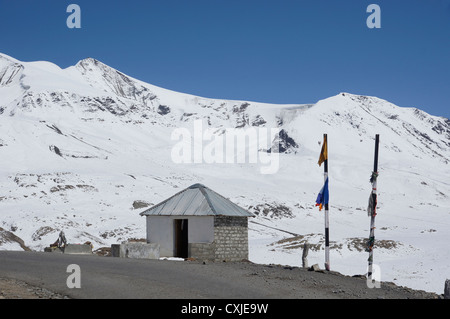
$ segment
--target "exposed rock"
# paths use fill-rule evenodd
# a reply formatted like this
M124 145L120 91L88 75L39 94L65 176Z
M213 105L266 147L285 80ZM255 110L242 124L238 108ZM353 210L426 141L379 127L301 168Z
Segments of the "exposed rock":
M284 129L282 129L279 133L274 139L272 143L272 147L266 151L269 153L273 152L280 153L292 153L292 152L296 153L296 149L300 148L293 138L290 137Z
M4 229L0 227L0 246L5 243L18 243L23 250L26 251L31 251L31 249L25 245L24 241L22 239L11 232Z

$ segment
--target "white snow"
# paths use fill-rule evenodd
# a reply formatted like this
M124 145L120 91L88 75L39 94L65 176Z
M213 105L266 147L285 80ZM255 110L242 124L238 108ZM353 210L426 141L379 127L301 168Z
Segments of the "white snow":
M278 216L269 210L267 216L262 213L249 222L250 261L301 266L302 242L321 245L318 251L310 250L308 264L324 264L324 216L313 204L323 183L323 168L317 165L323 134L328 133L329 148L331 269L350 275L366 273L368 253L351 244L357 239L363 243L368 236L370 221L366 211L371 186L369 180L373 165L374 135L381 134L378 188L378 211L375 234L376 240L392 244L387 247L374 247L374 263L380 266L382 281L392 281L399 285L442 293L445 279L450 277L450 253L447 240L450 224L450 149L450 122L411 108L401 108L381 99L344 93L319 101L313 105L275 105L243 101L214 100L170 91L133 79L93 59L82 60L75 66L63 69L49 62L21 62L0 53L0 74L13 74L14 64L24 66L9 82L0 86L0 227L22 238L27 246L35 250L41 250L57 239L60 229L64 231L69 242L93 242L94 249L131 238L145 238L145 219L138 214L144 209L133 209L133 201L140 200L156 204L184 188L196 183L202 183L250 211L258 205L286 206L291 212L291 216ZM221 129L239 127L249 128L260 117L268 128L281 126L300 146L281 156L277 174L265 175L260 173L260 163L222 164L174 164L170 152L176 141L171 140L171 133L178 127L192 128L193 120L203 120L206 127ZM21 250L18 244L0 242L0 249ZM170 112L164 115L158 113L160 105L170 107ZM296 234L301 235L290 243L277 241L292 238Z

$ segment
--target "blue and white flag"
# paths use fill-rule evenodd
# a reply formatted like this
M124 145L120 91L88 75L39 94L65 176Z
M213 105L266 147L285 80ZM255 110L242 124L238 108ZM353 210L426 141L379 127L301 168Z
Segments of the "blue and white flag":
M319 211L321 211L324 205L329 203L329 199L328 180L328 176L327 178L324 185L320 191L317 197L316 202L316 206L319 206Z

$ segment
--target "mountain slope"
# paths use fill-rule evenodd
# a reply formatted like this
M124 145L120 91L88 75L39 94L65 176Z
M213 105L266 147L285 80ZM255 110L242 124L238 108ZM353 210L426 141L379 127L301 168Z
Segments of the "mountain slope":
M250 223L250 257L252 261L299 265L302 245L306 240L314 246L309 263L323 263L323 215L313 205L323 180L323 169L317 165L323 133L327 133L329 142L331 269L349 274L364 273L367 262L364 243L368 234L369 220L365 211L370 190L369 178L372 170L374 135L381 134L380 157L379 200L374 261L381 266L383 280L439 292L448 271L449 254L445 244L450 222L450 168L450 121L413 108L402 108L379 98L344 93L310 104L275 105L248 101L215 100L171 91L141 82L90 57L65 70L49 62L25 62L0 54L0 227L21 238L28 248L40 250L56 240L60 230L64 230L69 242L91 241L97 248L131 238L145 238L145 221L138 214L148 205L156 204L189 185L202 183L258 215ZM272 141L258 153L255 162L238 162L237 154L232 154L233 163L210 163L205 160L206 151L213 141L221 141L227 131L249 132L264 128L281 130L275 141L281 146L275 174L261 174L261 168L270 164L263 161ZM172 152L180 140L171 138L177 129L186 128L193 138L201 120L203 139L191 147L192 162L175 163ZM199 144L203 148L202 161L194 164L194 153ZM15 249L19 246L0 242L0 249Z

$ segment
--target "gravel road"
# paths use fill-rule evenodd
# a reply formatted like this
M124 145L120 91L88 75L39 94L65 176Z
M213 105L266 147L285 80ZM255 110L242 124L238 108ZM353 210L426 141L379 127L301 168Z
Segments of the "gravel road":
M148 260L79 255L68 255L53 253L0 251L0 298L47 298L104 299L128 298L139 299L147 298L159 299L304 299L440 299L441 295L399 287L392 283L381 282L381 288L367 288L366 278L345 276L335 272L316 272L301 268L278 265L263 265L246 262L235 262L231 263L213 262L157 260ZM67 267L72 264L80 266L80 288L68 288L66 279L73 274L67 271Z

